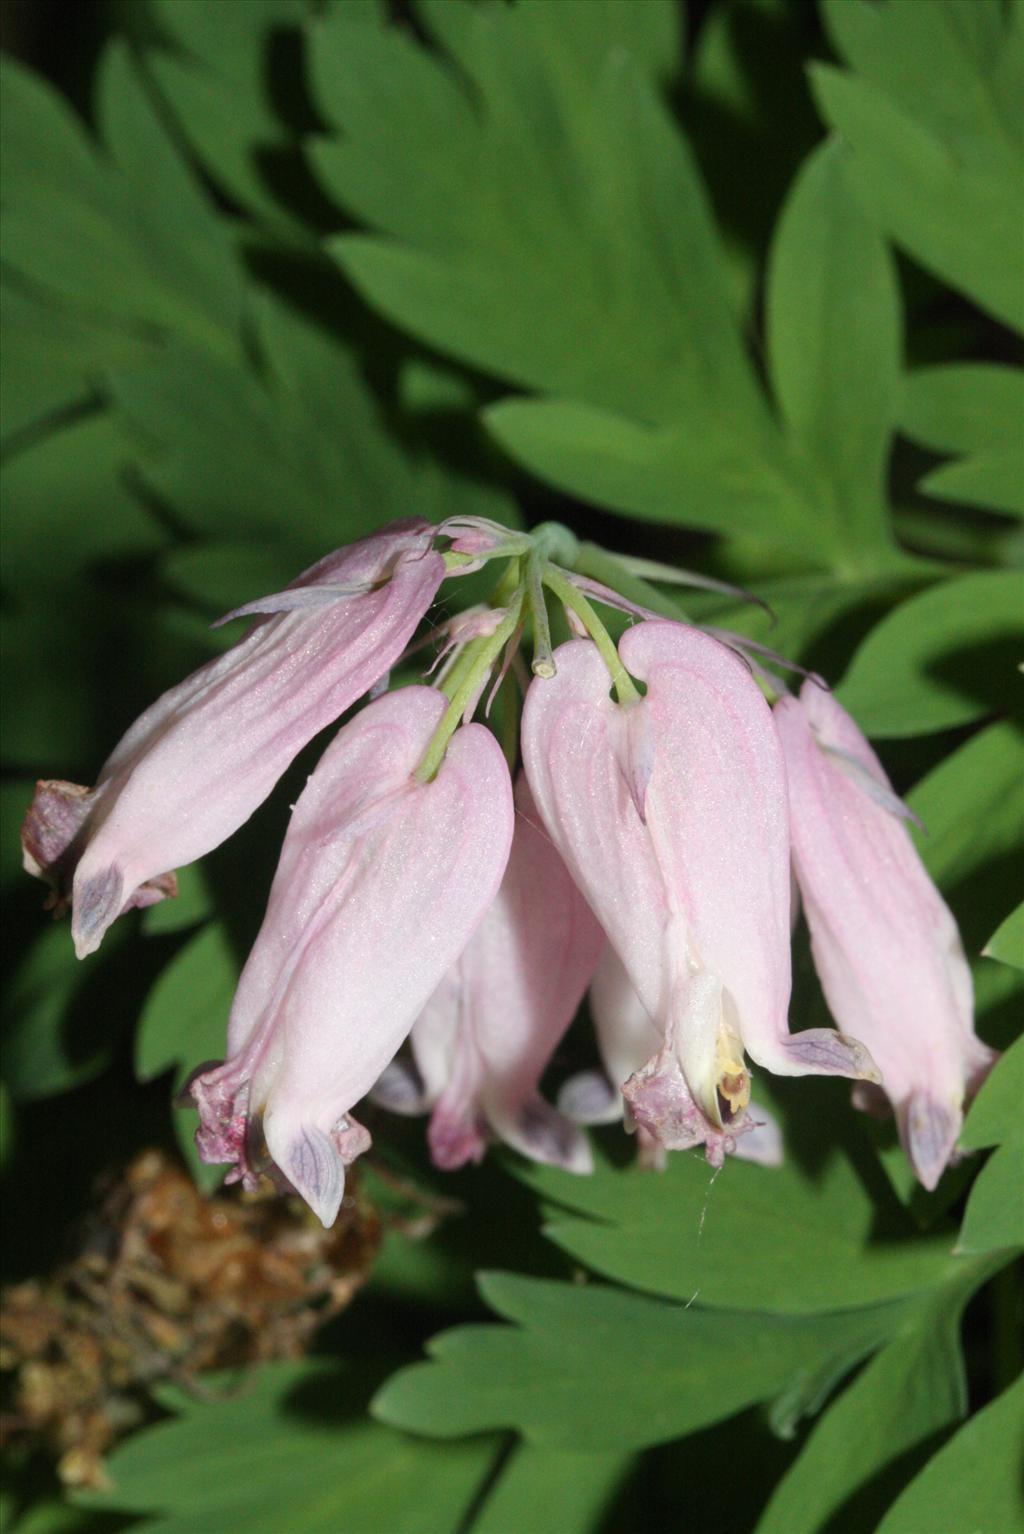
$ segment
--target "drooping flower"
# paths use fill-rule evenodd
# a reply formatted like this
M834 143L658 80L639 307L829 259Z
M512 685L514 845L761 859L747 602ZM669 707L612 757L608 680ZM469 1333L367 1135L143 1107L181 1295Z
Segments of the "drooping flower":
M787 764L795 871L808 923L814 960L833 1018L867 1044L881 1073L881 1087L895 1110L901 1140L919 1181L933 1189L956 1144L966 1096L977 1086L995 1056L974 1033L972 980L955 920L926 871L899 813L899 804L880 761L855 723L828 690L808 681L796 698L780 699L774 712Z
M589 990L589 1005L603 1071L584 1071L566 1081L559 1095L558 1105L568 1117L585 1124L613 1123L631 1115L621 1090L658 1050L661 1041L656 1024L648 1014L615 950L607 944L597 965ZM748 1113L752 1126L738 1134L732 1126L719 1130L705 1125L705 1145L711 1148L711 1160L718 1163L727 1152L766 1166L777 1166L783 1161L782 1133L772 1114L761 1105L751 1102ZM666 1149L641 1125L635 1125L641 1162L662 1167Z
M434 1163L449 1170L483 1158L489 1130L528 1157L579 1172L591 1171L592 1159L585 1135L539 1095L537 1083L578 1008L604 942L604 935L540 824L525 777L520 775L515 789L516 822L510 858L500 890L476 932L414 1025L410 1039L419 1081L413 1086L396 1061L374 1094L386 1105L408 1113L433 1109L428 1135Z
M770 709L746 667L729 649L693 628L667 621L651 621L627 630L619 647L624 666L646 684L646 696L626 705L611 701L608 669L591 641L573 641L556 651L557 676L529 691L523 721L523 753L529 780L546 827L614 946L647 1013L655 1020L662 1045L624 1088L634 1118L669 1149L704 1143L709 1159L719 1161L737 1135L752 1127L745 1055L781 1075L830 1074L876 1079L870 1056L858 1042L830 1029L788 1033L790 910L789 835L785 769Z
M369 689L398 658L430 604L445 573L444 558L430 548L435 529L420 521L397 523L318 562L282 593L248 604L229 617L252 615L257 619L243 640L164 694L130 728L100 771L94 789L57 781L40 782L22 833L26 870L53 883L59 899L72 901L72 932L79 958L93 952L116 917L131 906L144 906L175 892L173 870L198 858L220 844L250 817L300 750Z
M190 1090L202 1117L196 1142L205 1161L233 1163L229 1178L253 1185L260 1169L262 1137L269 1160L329 1226L343 1197L344 1168L370 1141L349 1112L381 1075L447 971L452 967L497 893L508 857L513 827L512 786L501 749L486 727L472 724L456 731L434 780L424 784L414 774L446 707L445 697L429 687L410 687L374 701L340 731L311 776L293 812L261 931L241 977L229 1021L227 1062L194 1078Z

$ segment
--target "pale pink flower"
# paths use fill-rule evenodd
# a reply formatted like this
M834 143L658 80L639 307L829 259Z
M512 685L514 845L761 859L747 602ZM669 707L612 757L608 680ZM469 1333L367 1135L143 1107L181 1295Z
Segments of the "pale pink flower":
M410 1040L420 1082L412 1084L399 1061L390 1067L374 1096L385 1105L408 1113L433 1109L428 1138L435 1164L450 1170L483 1157L489 1131L527 1157L581 1173L593 1169L587 1136L539 1095L538 1082L578 1008L604 942L602 932L540 824L524 775L516 784L516 826L508 865L500 890L473 937L416 1022Z
M784 762L769 707L746 666L731 650L691 627L654 620L628 630L619 645L622 662L646 687L645 697L624 706L611 701L608 672L594 644L576 640L558 649L556 677L530 688L523 719L523 754L530 783L545 825L615 948L647 1013L656 1021L661 1046L623 1089L636 1120L669 1149L705 1142L709 1159L719 1160L744 1124L750 1089L744 1054L779 1075L836 1074L875 1080L871 1059L861 1044L830 1029L788 1033L790 910L789 833Z
M808 681L797 698L779 700L774 713L787 764L794 864L811 938L814 960L833 1018L867 1044L881 1073L881 1087L895 1110L901 1140L917 1176L927 1189L933 1188L951 1156L960 1129L965 1095L975 1088L995 1057L974 1033L972 981L955 920L926 871L903 822L899 802L878 759L856 724L828 691Z
M370 704L338 734L310 778L293 812L261 930L242 975L231 1012L227 1062L194 1078L190 1089L202 1117L197 1143L204 1160L235 1164L229 1178L253 1185L267 1157L328 1226L334 1220L343 1192L345 1167L370 1141L349 1112L381 1075L447 971L452 967L497 893L508 857L513 827L513 801L508 769L495 738L480 724L458 729L435 778L425 785L413 775L446 708L445 696L427 687L409 687Z
M320 561L281 593L245 605L229 616L258 615L242 641L163 695L132 725L104 766L93 789L56 781L41 782L22 831L26 870L53 883L60 897L72 903L72 932L79 957L94 952L115 917L130 907L148 905L175 891L173 870L206 854L238 829L264 800L301 748L366 692L398 658L433 599L445 572L443 557L431 549L433 528L418 520L396 524Z
M614 949L606 944L589 987L589 1008L604 1071L585 1071L567 1080L559 1094L558 1105L568 1117L585 1124L614 1123L631 1117L621 1089L658 1050L661 1042L660 1030L648 1014ZM729 1151L740 1158L775 1167L784 1159L781 1132L772 1114L760 1104L751 1103L740 1124L734 1120L722 1131L709 1124L701 1124L702 1142L710 1149L710 1160L717 1162ZM636 1129L642 1162L663 1166L665 1150L642 1125L631 1125Z

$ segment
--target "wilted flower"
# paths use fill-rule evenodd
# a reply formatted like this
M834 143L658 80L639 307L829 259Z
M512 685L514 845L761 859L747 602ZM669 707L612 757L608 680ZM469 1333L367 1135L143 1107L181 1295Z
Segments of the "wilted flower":
M828 691L808 681L797 698L782 698L774 713L788 769L794 865L810 932L815 963L833 1018L867 1044L881 1072L881 1086L895 1110L901 1140L918 1179L933 1189L953 1150L961 1125L964 1100L991 1064L994 1055L974 1034L972 981L955 920L926 871L901 818L899 802L877 757L852 719Z
M94 951L114 919L129 907L148 905L175 891L173 870L211 851L242 825L265 798L299 751L370 688L394 664L432 601L445 572L443 557L430 548L435 529L417 521L398 523L318 562L282 593L247 604L228 617L256 615L258 619L240 642L163 695L133 724L104 765L93 789L57 781L41 782L22 831L26 870L49 881L72 906L72 932L80 958Z
M369 1136L348 1112L371 1089L495 898L508 857L513 825L512 791L507 766L493 735L480 724L458 729L432 782L413 776L445 711L445 697L431 688L410 687L373 702L340 731L310 778L294 810L261 930L239 983L228 1028L228 1062L193 1079L190 1090L202 1116L197 1142L204 1160L233 1163L231 1177L253 1185L266 1157L329 1226L340 1206L346 1165L369 1145Z
M703 1143L714 1161L748 1124L749 1080L743 1054L780 1075L819 1073L876 1079L869 1055L858 1042L826 1028L789 1035L789 835L784 764L769 707L744 664L725 646L692 628L671 622L643 622L623 635L619 652L629 672L646 683L646 695L625 705L611 701L607 666L590 641L573 641L556 651L557 677L530 690L524 714L523 749L529 780L546 826L616 949L648 1014L656 1021L662 1045L623 1088L635 1119L669 1149Z
M385 1105L407 1113L433 1109L428 1136L435 1164L448 1169L482 1159L488 1129L526 1156L577 1172L588 1172L593 1164L585 1135L538 1094L538 1082L579 1005L605 940L599 927L540 823L525 778L521 774L515 789L516 819L510 858L500 890L476 932L412 1028L411 1043L419 1081L411 1080L398 1061L388 1069L374 1096Z

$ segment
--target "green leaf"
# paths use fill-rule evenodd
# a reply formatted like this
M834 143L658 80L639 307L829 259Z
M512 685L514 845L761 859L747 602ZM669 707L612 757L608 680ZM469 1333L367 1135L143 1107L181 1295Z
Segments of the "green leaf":
M975 1415L934 1457L890 1508L876 1534L913 1534L950 1529L976 1531L980 1534L1017 1534L1024 1529L1024 1510L1019 1471L1019 1452L1024 1423L1024 1378Z
M702 19L690 56L687 122L721 227L730 282L737 295L737 312L750 320L757 297L763 258L775 217L796 169L820 138L820 126L810 98L805 69L806 37L803 26L806 13L784 0L734 0L710 8Z
M177 300L176 316L189 317L184 327L178 319L175 328L233 358L236 349L226 345L221 333L237 334L242 312L241 270L226 222L215 213L208 194L201 186L166 127L149 94L142 75L126 40L114 37L101 56L97 86L97 107L102 140L129 186L133 233L154 281Z
M853 148L852 173L867 203L887 233L917 261L1004 322L1024 330L1024 303L1013 253L1024 202L1018 155L980 123L970 141L942 135L870 81L821 65L810 66L812 89L825 121ZM924 12L941 2L932 0L932 6L916 7L887 4L883 10ZM853 0L842 0L841 10Z
M1017 667L1024 628L1024 577L1015 572L978 572L943 583L908 599L875 627L857 651L836 695L869 735L895 737L927 733L963 724L1006 707L1007 693L1018 682Z
M366 534L389 519L421 515L435 521L459 508L506 518L508 499L432 461L417 462L387 426L381 407L364 379L353 347L267 292L256 307L260 338L267 362L264 377L200 356L188 347L171 347L145 367L114 373L110 383L118 410L136 437L144 479L190 530L232 545L269 541L292 562L289 579L326 551Z
M914 441L939 452L970 453L1017 444L1024 426L1024 369L985 363L955 363L916 370L903 378L899 419L901 430Z
M1024 901L1003 922L985 946L983 955L1018 969L1024 969Z
M352 1369L316 1361L268 1365L246 1376L244 1388L207 1403L178 1396L180 1416L131 1436L111 1457L108 1468L113 1490L78 1494L81 1504L155 1514L144 1526L153 1534L200 1534L243 1529L253 1534L383 1534L419 1534L427 1524L433 1534L456 1534L494 1457L493 1440L441 1446L412 1439L363 1417L359 1410L366 1388Z
M279 545L269 542L253 543L211 543L189 544L172 551L160 561L161 578L170 591L218 618L251 599L256 594L268 594L281 590L299 574L297 552L287 544Z
M479 95L476 104L446 63L397 32L350 25L343 9L314 39L314 72L323 113L344 132L313 146L313 161L329 192L389 239L346 234L333 246L347 273L372 303L431 344L506 379L567 398L492 411L487 423L515 456L556 484L623 511L729 531L749 529L789 546L806 545L817 499L789 460L743 351L704 194L688 151L653 94L647 70L665 49L636 42L666 8L609 2L587 6L435 9L429 13Z
M149 49L145 61L178 126L203 166L225 192L257 216L285 233L302 232L302 224L275 192L283 163L291 170L290 186L296 179L288 151L294 139L282 117L274 91L282 70L273 67L286 56L289 44L298 50L301 24L310 17L310 7L302 0L238 0L228 5L182 6L175 0L153 0L160 29L177 43L179 52Z
M372 1402L375 1416L409 1430L448 1438L499 1427L512 1427L547 1448L621 1452L678 1437L730 1416L752 1404L786 1395L790 1412L808 1408L843 1373L890 1334L904 1312L900 1304L808 1317L758 1315L674 1306L602 1286L551 1283L504 1274L486 1274L479 1280L486 1301L516 1326L470 1326L443 1333L430 1343L431 1362L414 1365L392 1377ZM743 1367L723 1365L739 1352Z
M135 1059L136 1075L145 1082L178 1065L191 1067L223 1054L227 1016L239 975L239 961L223 927L214 921L190 938L162 972L148 996L138 1029Z
M0 1172L5 1169L16 1140L16 1125L14 1105L6 1082L0 1079Z
M0 324L5 342L0 350L0 388L3 403L1 435L5 448L23 432L85 409L96 397L102 368L128 364L146 354L151 348L122 324L104 322L85 312L50 302L8 278L0 283Z
M109 1063L114 1043L109 1017L103 1007L89 1003L114 959L114 955L125 934L121 927L107 934L102 959L77 960L66 923L42 929L16 968L6 993L7 1024L4 1030L3 1075L13 1097L19 1101L33 1101L70 1090L97 1076Z
M926 475L917 488L923 493L942 500L951 500L1024 518L1024 444L1019 443L1011 447L995 449L937 468Z
M430 343L513 381L661 423L708 399L755 418L764 411L733 320L704 196L689 154L630 55L610 48L590 79L575 78L578 65L550 46L541 51L517 11L473 10L465 25L479 34L478 74L486 109L474 122L469 103L441 66L390 33L373 40L365 28L354 43L341 17L321 33L317 51L335 42L322 105L347 134L318 153L317 169L332 168L328 187L362 218L413 245L345 235L332 246L348 273L369 300ZM385 80L402 103L390 120L373 95L356 108L341 93L356 86ZM364 139L365 172L382 206L369 206L347 163ZM566 49L579 8L562 7L550 32ZM385 124L400 143L372 143ZM433 101L443 91L444 125ZM414 57L416 82L406 75Z
M959 1337L960 1320L964 1304L992 1271L992 1262L976 1262L921 1301L891 1340L881 1349L815 1424L797 1460L782 1479L757 1526L756 1534L817 1534L836 1520L837 1527L871 1527L870 1510L856 1503L854 1495L884 1469L965 1413L966 1389Z
M176 1086L196 1066L224 1057L227 1022L240 968L239 959L222 925L213 921L189 938L161 973L146 999L136 1034L135 1069L139 1081L153 1080L174 1066ZM183 1108L174 1112L173 1127L182 1154L200 1188L212 1189L222 1182L224 1167L202 1163L194 1146L195 1114Z
M994 1146L1024 1135L1020 1109L1024 1096L1024 1036L1016 1041L997 1063L983 1084L970 1110L959 1143L970 1149Z
M10 777L0 780L0 882L6 894L12 886L20 886L23 891L29 887L23 868L20 840L21 827L33 799L35 780L27 777L19 778Z
M777 434L753 421L693 404L679 426L653 426L609 411L566 400L509 400L488 407L483 417L488 430L511 456L556 488L617 511L659 522L682 523L738 537L747 535L798 555L819 549L829 536Z
M1015 27L1000 5L976 0L931 0L927 5L907 5L886 0L880 6L863 0L823 0L822 13L832 44L849 65L893 99L950 146L956 146L967 163L984 162L989 152L1006 158L1020 149L1019 103L1009 88L1016 61L1006 57L1014 52Z
M766 330L771 379L778 405L791 436L824 485L829 486L847 550L857 560L873 544L890 545L886 506L886 481L899 384L901 312L892 259L882 237L862 209L850 179L848 148L833 139L819 148L805 163L784 207L775 232L768 275Z
M973 897L969 906L957 906L958 917L969 952L979 950L1008 901L1001 881L993 877L988 865L1022 849L1022 836L1017 791L1024 768L1024 732L1012 722L999 722L978 733L943 760L908 794L907 804L924 823L925 832L913 831L918 848L932 878L946 892L969 886ZM1011 868L1008 883L1013 888L1015 870Z
M729 1163L728 1176L716 1177L699 1157L672 1155L665 1173L654 1176L640 1168L616 1169L605 1164L585 1180L546 1166L516 1169L541 1196L574 1212L550 1216L544 1233L565 1251L599 1273L628 1285L689 1303L797 1314L874 1304L928 1288L952 1269L950 1237L871 1240L878 1216L877 1206L842 1153L832 1152L811 1178L793 1157L782 1168L765 1168L740 1161ZM740 1249L757 1252L757 1262L739 1261Z
M82 583L101 561L138 558L167 546L167 534L129 489L125 473L131 446L117 421L106 411L87 416L12 455L4 464L5 565L13 591L20 596L30 586ZM61 549L59 563L52 557L55 548Z
M956 1252L970 1254L1024 1247L1024 1135L1018 1132L992 1153L973 1185L964 1217ZM1019 1097L1016 1111L1019 1118Z
M558 1452L528 1444L518 1444L471 1527L471 1534L542 1534L548 1530L563 1534L590 1534L599 1526L606 1508L634 1464L633 1456L607 1452L597 1455Z
M71 109L54 89L8 58L2 61L5 121L3 258L14 272L67 302L109 317L176 332L217 355L235 356L241 309L241 272L233 255L227 228L192 180L149 101L123 41L114 38L103 57L100 79L100 105L116 164L98 155ZM176 208L175 219L166 217L168 205Z

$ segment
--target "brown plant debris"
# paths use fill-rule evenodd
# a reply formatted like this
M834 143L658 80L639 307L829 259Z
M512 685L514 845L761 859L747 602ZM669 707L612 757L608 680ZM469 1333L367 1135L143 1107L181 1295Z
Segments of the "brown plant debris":
M79 1254L49 1279L27 1281L5 1290L0 1318L0 1369L8 1375L0 1431L2 1441L47 1446L57 1457L61 1480L73 1486L104 1487L103 1457L123 1434L155 1415L147 1387L168 1380L202 1393L202 1372L301 1356L319 1325L345 1308L369 1273L379 1242L378 1218L360 1197L352 1176L335 1226L326 1231L298 1198L225 1190L204 1196L183 1169L157 1149L140 1154L108 1188L85 1229Z

